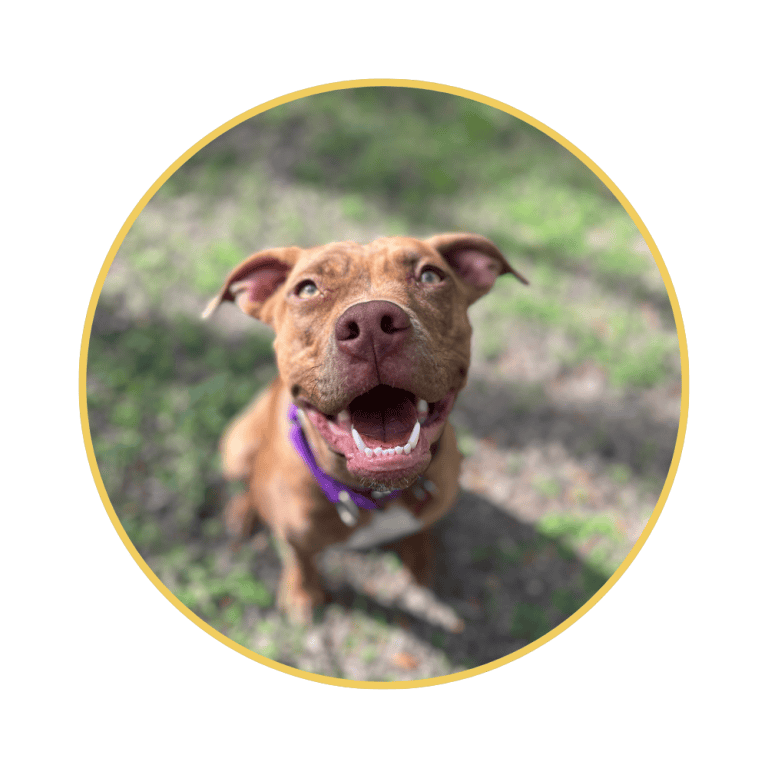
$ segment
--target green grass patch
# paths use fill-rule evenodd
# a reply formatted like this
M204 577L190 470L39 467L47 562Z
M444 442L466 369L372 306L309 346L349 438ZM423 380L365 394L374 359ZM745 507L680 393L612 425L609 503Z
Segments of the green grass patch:
M487 359L493 359L506 349L506 327L516 319L532 326L564 333L568 340L568 346L561 354L563 365L575 367L585 362L592 362L605 370L611 384L617 387L651 387L669 379L676 372L677 338L667 333L649 331L636 307L629 307L625 310L583 306L567 301L562 290L547 293L535 288L504 291L501 286L484 299L485 304L476 314L477 351Z
M536 524L537 531L543 535L552 538L567 538L578 544L586 541L595 536L607 538L612 541L621 541L621 536L614 517L607 513L603 513L587 517L578 517L570 513L549 513L541 518Z
M456 427L456 433L458 448L462 455L468 457L472 456L477 451L477 440L469 431L460 427Z
M552 591L550 598L551 604L559 611L567 616L574 614L584 603L584 598L575 591L570 589L563 588L559 588Z
M273 372L272 355L268 342L259 336L247 339L235 350L226 350L220 340L181 316L175 323L145 322L120 331L95 334L90 341L88 364L88 413L96 458L107 492L129 535L139 548L156 545L158 534L150 519L131 521L125 511L132 502L143 508L146 502L135 481L150 476L172 496L176 523L187 527L207 501L208 484L218 473L217 444L227 423L269 379Z
M532 484L535 490L540 494L550 499L554 499L560 496L562 492L561 484L556 478L546 477L533 478Z
M531 642L546 634L552 627L545 610L537 605L526 603L519 603L515 608L510 624L509 635Z

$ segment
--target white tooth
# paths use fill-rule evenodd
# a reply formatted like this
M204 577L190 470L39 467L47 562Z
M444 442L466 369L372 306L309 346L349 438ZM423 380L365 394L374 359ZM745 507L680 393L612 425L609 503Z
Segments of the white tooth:
M348 410L345 409L340 412L339 413L337 417L338 421L349 422L351 417L350 418L350 414Z
M380 456L382 453L382 448L377 446L373 451L376 456Z
M408 443L404 446L403 451L406 455L410 454L410 453L412 449L410 443Z
M395 454L395 453L394 449L390 448L388 450L387 448L384 452L386 455L391 456Z
M354 441L356 445L361 452L366 452L366 447L361 437L357 431L353 426L351 432Z
M418 442L420 431L420 423L417 421L413 429L409 439L408 444L413 448L415 448Z
M420 414L427 414L429 409L429 405L424 399L418 401L417 409Z
M397 446L394 450L395 453L399 455L403 453L404 449L402 446Z
M369 448L366 447L365 449L365 453L366 457L371 458L373 455L373 451Z

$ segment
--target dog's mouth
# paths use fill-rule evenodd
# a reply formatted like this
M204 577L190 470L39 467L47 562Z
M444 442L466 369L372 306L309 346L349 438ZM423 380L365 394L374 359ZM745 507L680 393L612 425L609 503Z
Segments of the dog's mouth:
M357 397L338 413L331 415L324 414L304 400L298 404L332 450L346 458L348 470L366 484L395 486L412 480L425 469L431 459L430 448L440 435L454 402L456 393L452 391L438 401L429 403L410 392L384 385L379 385Z

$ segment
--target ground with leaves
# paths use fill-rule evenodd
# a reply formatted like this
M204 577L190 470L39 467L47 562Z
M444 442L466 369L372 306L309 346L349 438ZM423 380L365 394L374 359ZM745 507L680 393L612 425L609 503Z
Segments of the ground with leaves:
M659 271L634 224L599 180L555 142L507 114L455 97L421 91L366 89L311 97L258 116L206 147L164 185L135 222L112 265L96 311L88 354L88 418L101 476L121 524L150 568L181 601L213 627L250 650L295 668L339 678L390 681L421 679L462 671L507 656L559 625L598 590L631 550L652 514L669 468L678 429L681 390L679 355L674 319ZM280 560L265 529L244 545L226 541L220 517L228 492L219 478L216 445L225 425L275 373L269 332L227 306L207 325L197 318L229 269L252 251L272 245L310 245L340 239L370 240L385 233L425 236L442 231L475 231L492 238L532 284L528 289L501 279L491 294L473 307L473 368L453 414L463 454L462 494L453 512L434 529L439 569L432 591L412 584L392 551L327 552L321 563L333 600L307 629L285 623L273 604Z

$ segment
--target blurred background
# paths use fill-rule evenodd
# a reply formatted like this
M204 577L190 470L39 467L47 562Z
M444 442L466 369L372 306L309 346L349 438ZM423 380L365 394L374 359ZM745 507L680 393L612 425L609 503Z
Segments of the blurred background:
M588 168L545 134L502 111L456 96L416 88L356 88L306 97L252 118L213 141L188 161L150 200L123 242L106 279L93 322L87 369L88 415L94 450L105 486L121 523L146 563L179 599L206 622L248 649L293 667L338 678L390 681L428 678L476 667L522 648L566 619L601 587L632 548L653 512L670 466L679 424L681 384L678 338L666 289L644 239L614 196ZM334 598L309 627L293 627L274 608L280 560L265 529L244 545L227 541L220 514L229 491L220 481L217 443L228 421L275 375L270 331L227 305L206 323L199 314L231 268L252 252L272 246L317 244L348 239L364 242L386 235L428 236L445 231L471 231L491 238L532 284L527 288L505 277L473 309L473 367L453 414L463 455L462 494L455 511L437 526L438 572L434 591L412 586L394 553L384 550L326 553L321 565Z

